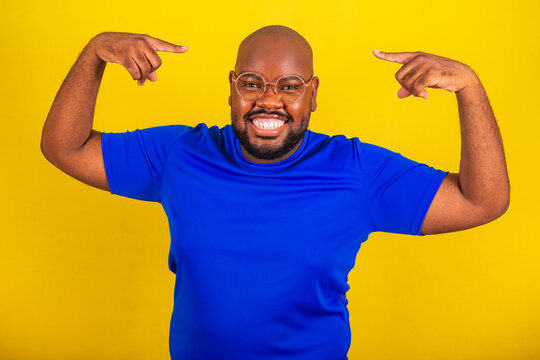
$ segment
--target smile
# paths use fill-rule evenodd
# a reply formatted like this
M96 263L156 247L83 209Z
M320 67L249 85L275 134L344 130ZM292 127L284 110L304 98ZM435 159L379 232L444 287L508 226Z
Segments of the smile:
M271 130L279 129L280 128L284 125L285 121L283 120L272 118L255 118L251 121L255 126L256 127L260 129Z

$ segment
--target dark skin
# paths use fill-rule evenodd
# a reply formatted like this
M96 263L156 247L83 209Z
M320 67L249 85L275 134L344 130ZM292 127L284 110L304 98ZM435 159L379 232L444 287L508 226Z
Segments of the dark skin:
M295 74L307 80L313 75L312 58L311 53L304 45L298 35L287 28L276 27L270 31L264 32L254 36L248 41L241 44L238 54L235 70L230 72L229 77L231 95L228 102L231 107L232 125L240 131L247 131L249 142L254 146L265 148L273 148L282 146L285 138L292 131L300 131L307 128L307 123L311 112L316 110L316 98L319 81L318 77L314 76L301 99L293 103L282 102L271 87L257 101L247 101L240 96L235 89L233 81L234 71L237 75L243 72L256 72L271 82L284 75ZM265 138L257 134L252 123L244 120L245 113L251 112L262 111L268 112L272 111L282 113L284 117L288 114L291 120L287 122L277 136L271 139ZM249 153L245 147L241 146L244 155L249 161L262 163L280 161L287 158L294 153L301 143L298 144L284 155L275 159L269 160L260 159Z
M502 215L509 207L510 187L501 136L487 97L480 81L472 69L457 61L427 53L386 53L378 52L374 55L381 59L402 64L395 76L402 88L398 92L399 97L413 96L427 98L426 88L442 89L456 94L462 134L460 172L448 174L442 183L427 213L421 229L421 234L435 234L467 229L492 221ZM100 131L92 129L93 116L97 94L106 63L110 62L122 64L140 86L147 80L153 81L157 79L156 71L161 64L157 51L183 53L188 49L147 35L122 33L103 33L91 40L67 76L55 99L43 128L41 147L43 153L48 160L67 174L89 185L109 191L102 155ZM263 148L279 147L290 132L306 130L310 112L316 110L316 98L319 80L315 77L302 98L296 103L282 103L271 88L258 101L247 101L239 97L232 85L232 71L228 78L231 84L230 104L233 124L239 131L246 131L250 143ZM261 74L270 82L285 74L296 74L307 80L313 73L311 52L305 41L296 32L284 27L270 27L248 38L239 49L236 72L251 71ZM282 115L289 114L291 120L286 122L275 138L260 138L243 115L255 110L276 111ZM252 155L243 149L243 153L248 160L256 162L268 162ZM284 155L270 161L279 161L287 158L299 147L299 143ZM275 46L277 40L281 46Z

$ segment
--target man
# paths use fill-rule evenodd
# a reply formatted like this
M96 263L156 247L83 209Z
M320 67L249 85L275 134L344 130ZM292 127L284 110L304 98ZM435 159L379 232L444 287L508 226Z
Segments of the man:
M510 190L501 138L483 87L473 71L463 63L430 54L373 52L378 58L404 64L395 76L401 85L398 96L428 97L425 88L439 88L456 93L462 130L462 151L459 175L446 172L413 161L386 149L342 136L328 136L307 130L311 112L315 110L319 78L313 74L312 51L306 40L296 32L283 26L269 26L256 31L241 42L234 71L229 72L231 124L223 127L172 125L120 133L101 133L91 128L97 91L107 61L122 64L139 84L156 80L156 70L161 63L156 51L184 52L188 49L143 34L103 33L91 40L66 78L54 102L44 126L41 146L45 157L64 172L88 184L123 196L161 203L169 219L171 238L169 268L176 274L175 301L170 330L170 350L172 359L346 359L351 339L346 297L348 272L353 268L357 251L371 232L382 231L416 235L434 234L470 228L494 220L507 210Z

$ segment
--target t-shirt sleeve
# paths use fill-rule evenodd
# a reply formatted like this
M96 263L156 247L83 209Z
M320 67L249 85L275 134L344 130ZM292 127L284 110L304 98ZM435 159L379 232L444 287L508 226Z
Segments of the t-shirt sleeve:
M156 202L160 201L159 191L161 179L169 151L176 139L192 128L184 125L168 125L117 133L102 132L102 152L110 193L134 199Z
M369 209L376 231L423 236L420 231L427 212L443 180L448 172L440 170L407 158L402 155L379 146L361 142L355 138L355 144L358 148L358 153L365 186L365 190Z

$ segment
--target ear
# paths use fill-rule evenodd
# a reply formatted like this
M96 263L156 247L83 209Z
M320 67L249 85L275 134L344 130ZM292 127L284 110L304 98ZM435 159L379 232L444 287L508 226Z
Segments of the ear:
M317 106L316 99L319 83L319 78L315 76L312 80L311 83L311 111L313 112L316 110Z
M230 92L229 99L228 97L228 102L229 106L232 106L232 101L233 83L233 76L234 72L232 69L229 74Z

